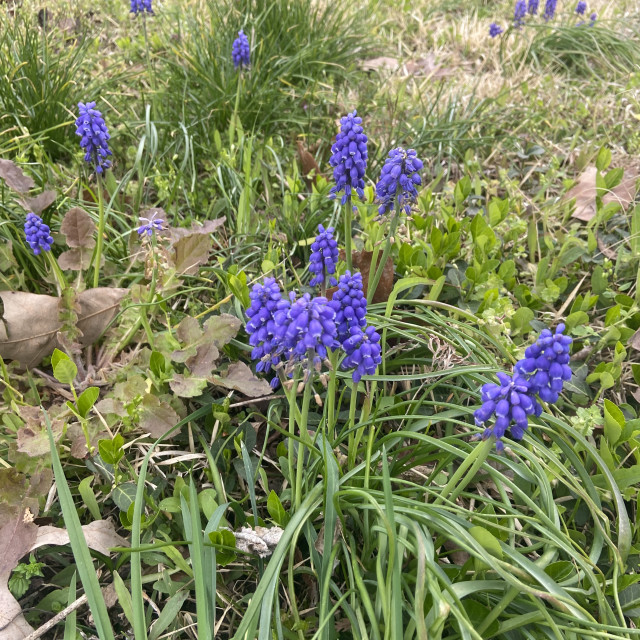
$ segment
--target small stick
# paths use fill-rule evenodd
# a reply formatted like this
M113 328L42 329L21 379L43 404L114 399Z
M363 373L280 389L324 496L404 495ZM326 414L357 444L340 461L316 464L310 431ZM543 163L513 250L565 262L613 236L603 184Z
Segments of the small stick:
M83 605L87 602L87 596L84 594L37 629L22 640L35 640L40 637L64 619L71 613Z

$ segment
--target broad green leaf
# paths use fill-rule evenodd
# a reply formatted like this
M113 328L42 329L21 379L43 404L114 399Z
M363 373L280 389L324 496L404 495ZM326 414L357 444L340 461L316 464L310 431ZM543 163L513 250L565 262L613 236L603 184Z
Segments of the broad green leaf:
M57 363L53 367L53 375L61 384L71 384L76 377L78 372L75 364L67 357L59 359Z
M620 409L615 404L606 398L604 401L604 432L607 440L611 445L615 445L618 441L625 425L625 420L624 415Z
M290 519L289 515L285 510L277 494L272 490L269 495L267 501L267 509L271 517L279 526L284 528Z
M226 529L219 529L221 530L211 532L208 534L211 542L216 548L216 560L219 565L224 566L234 561L237 555L232 549L235 549L236 545L236 540L234 534L230 531Z
M89 387L83 391L78 398L77 405L78 412L82 418L86 418L91 409L99 396L99 387Z

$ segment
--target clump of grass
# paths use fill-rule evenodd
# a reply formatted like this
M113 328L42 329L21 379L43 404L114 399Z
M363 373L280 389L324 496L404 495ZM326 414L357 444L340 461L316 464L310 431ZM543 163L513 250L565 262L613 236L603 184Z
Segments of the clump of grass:
M604 25L596 23L592 28L587 25L563 26L556 26L552 29L542 29L537 31L526 54L526 59L533 65L582 76L599 75L609 73L626 74L640 63L640 45L637 38Z
M183 96L183 101L175 106L172 117L196 128L201 144L208 145L213 137L213 132L226 130L235 112L242 127L266 135L307 126L311 120L328 115L325 97L331 96L332 101L340 87L353 76L357 61L370 54L373 44L366 27L366 17L352 9L349 5L326 5L305 0L254 0L237 3L226 0L219 3L209 3L206 14L191 14L182 18L184 39L167 64L171 94ZM251 49L251 67L240 73L235 71L231 57L231 45L242 27L249 38Z

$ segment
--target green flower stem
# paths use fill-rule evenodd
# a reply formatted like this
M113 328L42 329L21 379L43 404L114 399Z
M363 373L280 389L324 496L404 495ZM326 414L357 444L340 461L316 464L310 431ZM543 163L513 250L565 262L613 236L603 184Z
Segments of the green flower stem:
M446 500L455 501L460 494L475 476L480 468L484 463L495 443L495 438L492 437L485 440L475 447L470 454L468 454L433 503L434 505L441 504Z
M295 493L294 512L297 511L302 501L302 475L304 464L305 447L311 443L307 423L312 387L311 379L305 382L303 397L303 402L298 426L304 440L298 443Z
M387 237L383 253L379 265L375 267L377 261L377 254L375 250L377 246L374 249L374 256L372 256L371 268L375 268L373 279L369 279L367 294L367 301L370 305L381 278L390 253L392 244L398 225L401 213L401 208L399 199L398 197L395 207L395 214L392 219L390 231Z
M102 176L97 174L98 205L99 209L99 218L97 242L95 254L93 288L98 287L100 271L100 266L102 257L105 226L105 212L103 192Z
M353 213L351 197L347 198L344 220L344 233L345 255L346 266L348 271L352 272L352 211Z
M235 134L237 126L238 115L239 111L239 105L241 90L243 82L243 74L241 70L238 75L237 89L234 110L231 119L229 129L229 142L230 146L233 146L235 139Z
M46 256L51 268L53 274L58 284L59 294L61 294L68 286L66 279L55 258L51 251L46 251Z
M146 12L143 12L143 31L145 43L146 55L146 60L151 83L152 93L153 93L151 102L154 107L157 94L157 84L155 70L154 66L152 64L147 29L147 19Z
M335 425L336 427L335 416L336 388L337 370L338 366L339 352L337 350L329 352L329 360L331 364L331 368L327 392L327 405L326 432L329 437L330 434L330 441L335 440Z
M357 389L359 384L353 383L351 393L350 403L348 424L347 426L349 431L348 440L348 470L354 469L355 465L357 447L355 425L355 415L357 404L358 393Z

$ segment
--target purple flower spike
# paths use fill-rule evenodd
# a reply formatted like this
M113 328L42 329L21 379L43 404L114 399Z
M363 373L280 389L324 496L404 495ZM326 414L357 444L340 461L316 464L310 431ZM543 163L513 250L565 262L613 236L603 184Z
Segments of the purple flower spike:
M51 236L49 226L44 223L41 217L33 213L27 213L24 229L27 242L35 255L39 255L42 251L49 252L54 241Z
M338 283L334 276L336 269L336 265L339 259L339 253L337 243L333 236L334 228L330 227L326 229L320 224L318 227L318 234L311 246L311 253L310 258L309 271L315 275L310 282L310 286L325 286L327 277L331 286L335 286Z
M105 122L100 111L95 109L96 103L92 102L85 103L79 102L78 106L80 114L76 121L76 134L81 136L80 146L85 150L85 161L93 167L96 173L100 174L111 166L111 161L106 159L113 154L109 149L108 141L110 138Z
M130 5L130 13L137 15L141 13L147 12L153 14L152 4L152 0L131 0Z
M394 210L397 201L408 214L411 210L411 206L417 198L417 192L416 185L421 185L421 179L418 172L423 168L423 163L417 156L416 151L411 148L407 151L399 147L390 151L381 172L380 178L376 186L376 194L379 204L379 214L383 215L388 211Z
M232 60L236 69L249 66L250 62L250 45L247 37L242 30L240 30L237 37L232 46Z
M489 29L489 34L491 38L494 38L503 33L503 29L498 25L495 23L491 23Z
M347 355L340 366L344 369L349 369L353 368L352 378L354 383L358 383L361 379L363 375L374 375L378 366L382 361L381 354L380 336L373 326L367 326L364 330L358 326L353 326L350 331L350 337L343 343L343 347Z

